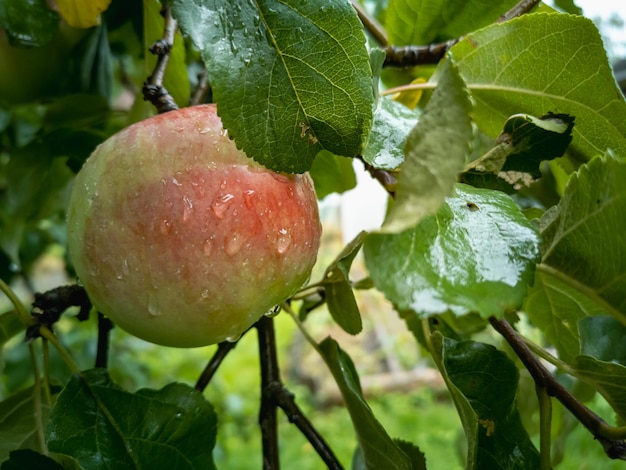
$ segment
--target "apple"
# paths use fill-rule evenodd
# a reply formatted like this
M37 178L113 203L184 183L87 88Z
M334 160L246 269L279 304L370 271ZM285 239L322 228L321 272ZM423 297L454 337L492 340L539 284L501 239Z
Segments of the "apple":
M102 143L87 160L76 178L70 199L67 218L69 251L78 276L95 307L129 333L157 344L180 347L195 347L236 339L263 315L292 295L308 279L317 255L321 232L317 201L312 180L308 174L282 174L270 170L246 156L227 135L213 105L202 105L169 112L131 125Z

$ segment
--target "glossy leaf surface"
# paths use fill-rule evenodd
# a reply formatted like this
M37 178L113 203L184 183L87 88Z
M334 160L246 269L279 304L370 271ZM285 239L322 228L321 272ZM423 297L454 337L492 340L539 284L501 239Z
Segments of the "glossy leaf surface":
M318 151L325 149L337 155L353 157L360 153L371 125L373 100L372 75L362 27L353 8L348 2L336 0L286 1L271 0L253 3L242 0L225 3L213 0L173 0L172 9L182 29L202 52L220 116L231 137L250 156L266 166L279 171L302 172L309 169Z

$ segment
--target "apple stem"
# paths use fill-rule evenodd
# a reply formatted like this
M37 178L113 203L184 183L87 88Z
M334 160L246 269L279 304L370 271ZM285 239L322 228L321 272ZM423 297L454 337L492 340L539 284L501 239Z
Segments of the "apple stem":
M102 314L103 313L98 312L98 327L97 346L95 364L95 368L106 368L108 363L108 357L110 333L114 326L113 322Z
M144 100L152 103L157 109L158 113L163 113L178 109L178 106L171 95L163 85L165 73L169 59L170 53L173 47L175 34L177 29L177 21L172 17L170 8L165 4L161 12L164 18L164 34L163 38L158 40L150 49L151 53L158 56L157 62L153 72L144 83L143 90Z

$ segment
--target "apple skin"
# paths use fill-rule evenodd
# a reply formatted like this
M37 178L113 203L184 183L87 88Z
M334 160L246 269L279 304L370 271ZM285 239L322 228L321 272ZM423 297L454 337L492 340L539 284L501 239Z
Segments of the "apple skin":
M213 105L200 105L159 115L128 127L101 144L87 160L75 180L68 209L68 248L77 273L95 307L129 333L157 344L180 347L197 347L236 339L264 314L293 294L308 278L316 258L321 234L317 200L312 181L308 174L282 174L271 171L246 156L227 135Z

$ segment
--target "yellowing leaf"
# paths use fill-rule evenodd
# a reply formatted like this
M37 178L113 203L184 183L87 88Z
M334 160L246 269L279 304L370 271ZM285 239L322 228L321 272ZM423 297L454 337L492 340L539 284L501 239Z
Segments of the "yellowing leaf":
M397 93L392 96L392 99L399 102L404 105L410 109L415 109L421 98L423 93L423 89L415 89L411 90L408 90ZM423 78L417 78L410 82L412 85L426 83L426 80Z
M80 28L88 28L100 24L100 14L106 10L111 2L111 0L57 0L58 11L69 26Z

